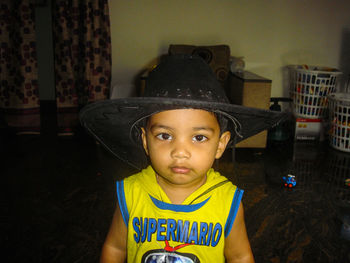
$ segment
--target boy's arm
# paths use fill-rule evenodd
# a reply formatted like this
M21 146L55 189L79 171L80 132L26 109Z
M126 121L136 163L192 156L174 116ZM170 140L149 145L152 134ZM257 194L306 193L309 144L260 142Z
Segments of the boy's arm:
M121 212L117 201L117 205L110 228L103 246L100 261L100 263L123 263L126 261L127 243L127 228L123 220Z
M230 233L225 240L225 246L224 250L225 258L227 263L253 263L254 259L248 238L245 225L244 218L243 206L241 202L235 220Z

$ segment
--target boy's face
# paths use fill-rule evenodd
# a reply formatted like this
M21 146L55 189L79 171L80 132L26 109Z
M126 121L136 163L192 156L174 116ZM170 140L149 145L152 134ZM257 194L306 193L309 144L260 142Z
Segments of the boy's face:
M220 128L217 120L213 113L204 110L192 109L166 110L165 111L152 115L149 119L147 127L142 128L142 138L144 149L149 156L153 167L157 174L167 183L174 186L194 186L202 184L205 182L207 172L211 167L215 159L220 158L223 153L230 138L230 132L224 132L220 137Z

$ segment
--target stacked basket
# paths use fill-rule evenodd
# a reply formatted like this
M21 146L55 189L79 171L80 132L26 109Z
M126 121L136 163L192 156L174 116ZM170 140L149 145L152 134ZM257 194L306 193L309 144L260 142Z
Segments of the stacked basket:
M327 116L328 100L328 95L334 92L336 87L337 79L342 73L336 69L323 67L294 65L289 67L290 75L290 94L293 101L293 106L294 114L297 118L318 119L322 119Z
M336 149L347 152L350 152L350 93L335 93L328 96L329 100L330 118L331 125L330 136L330 145Z

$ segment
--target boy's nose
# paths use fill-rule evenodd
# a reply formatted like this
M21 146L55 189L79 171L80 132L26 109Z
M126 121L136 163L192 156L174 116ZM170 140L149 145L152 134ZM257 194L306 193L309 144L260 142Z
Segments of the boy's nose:
M174 158L181 159L185 158L189 158L191 155L189 150L188 147L186 147L185 143L177 142L172 150L171 155Z

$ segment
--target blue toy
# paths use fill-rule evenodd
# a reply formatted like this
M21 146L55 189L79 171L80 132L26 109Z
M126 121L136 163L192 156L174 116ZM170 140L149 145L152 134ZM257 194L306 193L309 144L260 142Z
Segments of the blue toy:
M290 188L292 188L296 186L296 182L295 177L294 175L288 174L287 177L283 176L282 178L284 182L284 186Z

